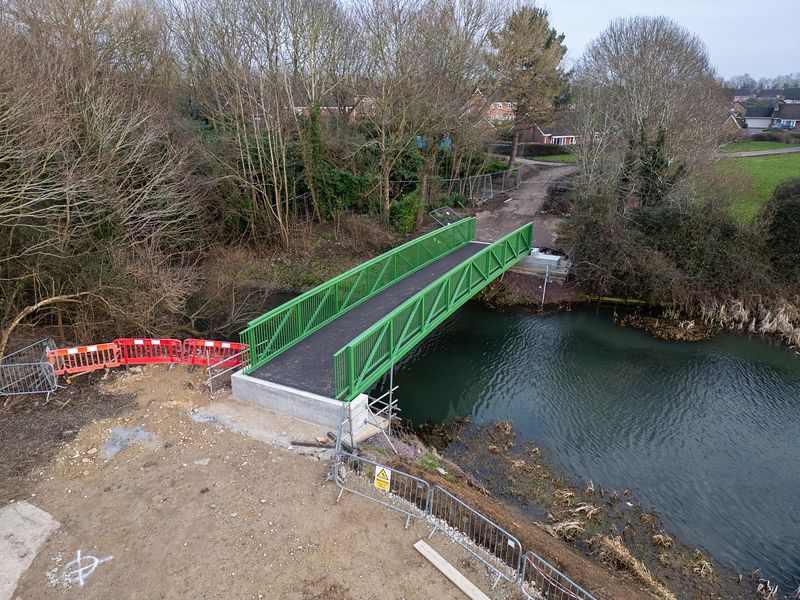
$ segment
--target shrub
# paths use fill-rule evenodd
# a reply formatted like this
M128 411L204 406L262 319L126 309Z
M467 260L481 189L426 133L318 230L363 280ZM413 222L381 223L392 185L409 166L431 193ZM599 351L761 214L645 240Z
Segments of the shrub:
M499 161L493 160L487 162L481 172L475 174L486 174L499 172L504 171L508 169L508 161Z
M390 212L390 220L399 234L407 234L412 232L416 224L416 216L419 209L419 199L417 190L403 195L391 205Z
M321 182L319 189L319 204L325 218L330 218L335 212L357 208L364 208L364 191L368 183L367 177L354 174L349 171L337 168L324 163L320 176Z
M800 288L800 178L794 178L784 182L776 188L767 206L766 213L768 221L767 241L771 261L778 277L793 290Z
M768 129L759 133L748 136L745 138L754 141L767 141L789 143L800 143L800 132L775 129Z

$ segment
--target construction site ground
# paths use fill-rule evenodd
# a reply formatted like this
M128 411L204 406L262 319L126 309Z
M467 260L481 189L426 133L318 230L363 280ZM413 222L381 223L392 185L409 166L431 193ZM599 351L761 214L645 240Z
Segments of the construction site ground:
M202 408L212 400L201 391L202 375L154 367L133 373L120 372L108 382L77 387L75 396L90 396L96 386L103 391L101 402L118 405L115 417L90 420L72 436L69 429L60 437L72 437L44 464L36 465L28 475L3 477L0 494L5 503L26 501L50 513L62 526L40 547L34 561L19 581L13 599L244 598L329 599L346 598L460 598L464 596L411 547L431 531L426 523L413 522L406 531L404 515L351 495L336 503L338 486L325 480L331 464L317 456L325 450L290 445L299 438L313 441L320 428L273 413L276 420L261 433L274 437L269 444L189 414L207 415ZM476 584L487 591L492 584L484 568L439 534L429 543ZM148 433L148 437L105 459L107 443L114 428ZM83 557L109 558L85 575L83 586L77 580L75 559L79 550ZM52 411L64 412L82 401L74 396L65 408L30 407L44 421ZM3 461L14 457L13 438L3 435ZM510 587L501 596L519 597Z
M0 422L0 509L27 502L49 513L61 526L45 540L20 578L12 599L244 598L331 599L357 598L452 599L465 597L411 546L430 532L429 524L415 521L405 530L405 516L349 493L337 504L338 486L327 478L332 450L293 444L326 436L326 429L233 401L225 391L213 397L205 390L202 373L155 366L111 373L106 381L95 375L77 379L48 403L24 399L5 409ZM502 583L492 592L493 578L484 566L438 532L429 543L464 575L493 598L522 598L518 588ZM630 594L616 597L642 597L633 585Z

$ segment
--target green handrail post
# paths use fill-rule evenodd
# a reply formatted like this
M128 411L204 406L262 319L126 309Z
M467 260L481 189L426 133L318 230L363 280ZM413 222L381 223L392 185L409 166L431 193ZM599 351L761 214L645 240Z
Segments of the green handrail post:
M353 389L352 387L355 380L355 370L354 351L353 347L349 346L348 345L346 354L347 358L347 363L348 381L346 393L345 397L349 397L352 393Z

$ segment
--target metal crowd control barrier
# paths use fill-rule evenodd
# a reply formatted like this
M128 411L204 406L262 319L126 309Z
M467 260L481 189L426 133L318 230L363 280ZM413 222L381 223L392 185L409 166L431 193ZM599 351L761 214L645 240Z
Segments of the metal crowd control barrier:
M596 600L596 598L551 565L545 560L529 550L524 556L521 583L522 590L528 600L562 600L566 599L581 600ZM529 590L530 585L536 589L533 596Z
M183 356L183 346L181 341L176 339L144 338L123 338L114 340L120 352L119 365L168 364L181 363Z
M116 367L121 364L120 359L119 346L115 343L104 343L100 344L59 349L48 352L48 357L53 366L56 375L85 373L91 371Z
M211 392L214 391L214 383L221 380L235 371L246 367L249 363L249 349L245 344L244 348L237 353L229 356L214 364L209 365L206 370L207 378L206 382Z
M330 476L340 488L337 503L347 491L406 515L406 529L412 518L427 519L434 525L429 540L438 529L490 569L496 576L492 589L503 579L513 584L519 581L521 589L528 600L596 600L593 596L537 555L530 551L523 555L522 545L516 537L438 485L432 486L425 480L357 455L352 451L343 451L346 436L350 437L350 447L353 448L352 423L360 419L360 413L354 418L351 403L342 403L336 438L335 453Z
M484 564L498 576L491 588L495 589L501 578L513 583L517 581L520 575L521 563L523 552L521 544L518 539L498 525L438 485L433 485L429 513L434 525L429 540L438 529ZM486 549L497 561L489 561L477 549ZM470 540L474 545L464 543L462 535Z
M345 452L340 452L334 466L335 481L340 488L337 504L346 490L350 492L406 515L405 528L409 527L412 518L425 520L429 512L431 486L424 480L357 455ZM348 475L358 475L354 482ZM397 502L398 499L406 502Z
M55 349L55 343L50 339L43 339L0 358L0 397L18 395L42 393L46 394L48 398L57 388L57 379L53 366L48 359L48 352Z

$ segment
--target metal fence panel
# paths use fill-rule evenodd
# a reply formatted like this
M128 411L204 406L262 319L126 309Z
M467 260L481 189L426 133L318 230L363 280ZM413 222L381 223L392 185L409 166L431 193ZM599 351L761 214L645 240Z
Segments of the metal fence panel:
M215 383L222 383L230 378L233 373L249 365L249 348L245 347L240 352L227 356L223 357L217 362L208 366L206 371L207 377L206 384L213 393Z
M0 396L44 393L48 396L57 389L57 378L53 367L48 358L48 352L55 350L56 346L52 339L43 339L0 357Z
M28 394L44 393L48 395L57 389L57 379L52 365L48 362L36 362L32 363L7 363L0 364L0 396L6 396Z
M412 518L426 519L429 512L431 489L429 483L414 476L351 453L340 451L334 466L335 481L340 488L338 503L345 491L353 493L406 515L406 529ZM374 484L375 474L381 469L387 469L390 473L386 491L377 488Z
M524 556L521 583L522 590L528 600L597 600L594 596L585 590L542 558L531 551L527 551Z
M278 354L311 334L345 312L378 293L391 284L472 241L475 236L475 219L471 217L420 237L373 259L307 292L248 323L248 327L240 334L242 343L247 344L251 351L251 360L246 372L250 372L264 364Z
M518 539L498 525L438 485L434 485L432 489L430 508L430 516L434 524L429 539L438 529L491 569L497 576L492 589L494 589L501 578L513 583L519 578L523 553L522 546ZM485 550L497 560L487 560L479 550ZM472 543L464 543L464 537Z
M15 363L22 363L47 362L47 352L57 348L55 342L49 338L45 338L10 353L4 354L0 359L0 364Z

